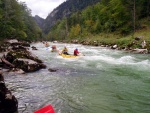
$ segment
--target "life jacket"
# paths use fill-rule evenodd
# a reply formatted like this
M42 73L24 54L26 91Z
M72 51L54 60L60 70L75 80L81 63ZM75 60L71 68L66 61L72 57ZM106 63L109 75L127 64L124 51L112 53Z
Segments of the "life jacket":
M62 53L67 52L68 52L68 49L66 48L65 47L62 51Z
M79 53L77 49L74 50L74 54L76 57Z

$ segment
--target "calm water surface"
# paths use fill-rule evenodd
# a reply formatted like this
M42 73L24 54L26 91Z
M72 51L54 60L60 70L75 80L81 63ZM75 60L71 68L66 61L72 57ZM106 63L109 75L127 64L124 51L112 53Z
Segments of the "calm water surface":
M55 43L60 51L64 46L68 47L70 53L73 53L74 48L78 48L80 52L84 53L86 55L77 59L65 59L60 56L56 53L51 53L48 49L44 47L42 43L31 44L38 48L38 50L31 50L33 54L37 55L47 66L47 68L40 70L36 72L20 75L16 74L9 74L5 75L6 84L8 85L9 89L11 89L13 94L16 96L19 102L19 113L32 113L36 110L51 103L57 113L150 113L150 55L131 54L123 52L111 50L105 48L99 47L86 46L73 44L59 44ZM48 69L50 68L55 68L59 70L56 72L49 72Z

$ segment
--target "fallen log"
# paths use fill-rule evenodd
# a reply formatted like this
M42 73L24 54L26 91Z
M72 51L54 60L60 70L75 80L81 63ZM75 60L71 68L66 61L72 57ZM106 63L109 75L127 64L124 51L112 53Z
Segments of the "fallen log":
M8 65L9 65L9 66L14 68L16 66L14 65L5 59L3 55L3 57L1 59L2 62Z

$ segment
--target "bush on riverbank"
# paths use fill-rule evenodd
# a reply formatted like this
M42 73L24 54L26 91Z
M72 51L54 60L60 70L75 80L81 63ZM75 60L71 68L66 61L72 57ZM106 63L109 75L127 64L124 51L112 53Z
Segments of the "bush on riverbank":
M94 35L95 34L89 34L88 36L82 37L81 36L77 37L74 39L66 38L68 39L63 40L63 42L74 43L79 43L87 45L100 46L109 46L118 45L119 47L119 49L123 49L128 48L130 49L143 48L141 44L145 39L146 45L144 48L145 48L149 50L150 50L150 20L146 19L144 19L139 22L142 24L142 28L138 30L133 34L132 34L125 36L122 35L117 33L118 32L112 33L102 33Z
M84 10L75 12L68 17L66 17L56 23L53 27L49 32L46 38L52 41L55 40L60 40L64 42L80 43L88 45L93 45L97 46L101 45L108 46L116 45L122 48L134 49L135 48L143 48L147 47L140 44L146 42L149 46L149 37L150 23L149 6L149 2L146 0L138 1L134 1L134 2L129 0L123 1L125 0L102 0L101 2L89 7L85 8Z

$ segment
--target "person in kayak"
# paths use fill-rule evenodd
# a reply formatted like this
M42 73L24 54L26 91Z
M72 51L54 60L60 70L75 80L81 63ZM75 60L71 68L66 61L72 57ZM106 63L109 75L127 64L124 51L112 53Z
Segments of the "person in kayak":
M79 52L77 48L74 50L74 56L78 56L79 54Z
M45 47L49 47L50 46L48 42L45 42Z
M56 45L54 45L50 48L52 48L51 52L57 52L58 51L56 47Z
M62 54L64 54L69 55L67 47L65 46L61 53Z

